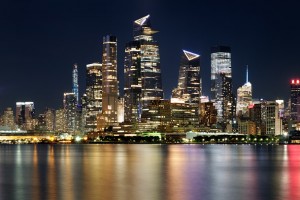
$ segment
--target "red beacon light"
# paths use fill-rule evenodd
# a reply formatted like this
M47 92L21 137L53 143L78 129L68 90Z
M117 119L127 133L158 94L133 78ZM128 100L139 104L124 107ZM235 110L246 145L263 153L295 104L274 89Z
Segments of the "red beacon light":
M298 84L296 85L300 84L300 79L292 79L291 82L291 84Z

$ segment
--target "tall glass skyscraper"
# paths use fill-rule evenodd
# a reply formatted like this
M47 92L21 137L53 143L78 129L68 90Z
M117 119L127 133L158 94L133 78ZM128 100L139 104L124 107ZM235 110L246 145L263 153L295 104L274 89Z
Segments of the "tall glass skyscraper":
M118 90L117 67L117 37L108 35L103 38L103 43L102 66L102 92L103 90L102 99L102 112L105 125L112 125L117 122L118 97Z
M202 89L201 85L200 70L200 55L184 50L182 55L179 72L178 84L177 88L174 89L172 93L172 97L175 98L179 98L185 101L186 102L193 103L197 103L198 105L200 98Z
M76 104L79 104L79 92L78 77L78 73L77 64L74 64L72 76L73 84L72 92L75 94L76 102Z
M231 58L231 51L230 47L224 46L216 46L212 48L211 55L211 84L212 99L215 103L215 107L217 111L217 123L225 125L229 123L232 123L233 117L235 114L235 106L234 99L232 91L232 81Z
M291 103L291 109L290 114L291 120L298 121L300 121L300 79L292 79L290 85L291 91L291 95L290 99Z
M163 98L163 94L160 63L159 48L157 42L153 40L153 36L157 31L153 30L150 21L150 15L146 16L134 21L133 28L133 41L127 43L125 50L125 61L124 65L125 84L124 89L125 111L125 121L134 122L140 121L142 110L147 108L147 106L151 100L158 100Z
M101 113L102 111L102 64L98 63L91 63L93 64L88 64L86 67L86 92L85 103L86 117L85 115L86 126L85 124L86 131L91 131L96 130L97 126L97 115Z
M75 132L76 128L76 111L77 107L76 96L74 93L64 93L64 100L63 98L65 112L66 116L66 127L68 132L73 133Z

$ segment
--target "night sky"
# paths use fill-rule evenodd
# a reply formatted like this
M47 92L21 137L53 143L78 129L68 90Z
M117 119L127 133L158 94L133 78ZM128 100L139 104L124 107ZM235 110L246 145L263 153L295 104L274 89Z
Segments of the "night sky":
M180 57L183 49L197 53L201 55L201 72L204 95L210 96L210 48L215 45L229 45L232 50L233 85L235 93L237 88L245 83L245 65L249 65L249 79L253 87L253 97L269 100L282 99L287 100L289 95L289 79L300 76L300 14L299 10L300 4L296 1L271 1L255 0L233 1L189 0L179 1L147 0L83 1L69 0L0 0L0 108L1 114L6 107L15 107L15 101L34 101L38 112L42 113L47 106L56 109L62 107L63 93L72 91L72 67L75 62L79 67L79 85L80 95L85 91L85 65L94 62L101 62L102 42L102 37L107 34L117 35L118 41L118 68L120 83L120 92L123 93L123 77L124 49L126 42L132 40L132 29L133 21L150 13L153 28L159 31L153 38L159 42L164 93L166 98L170 98L171 91L177 84Z

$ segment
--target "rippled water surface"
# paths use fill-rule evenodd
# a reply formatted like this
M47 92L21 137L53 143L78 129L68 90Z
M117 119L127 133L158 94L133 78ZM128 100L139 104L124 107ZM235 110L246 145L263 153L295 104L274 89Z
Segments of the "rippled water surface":
M300 199L300 146L294 145L160 145L136 144L100 145L88 144L84 145L0 145L0 200L15 199L19 200L60 199L66 200L77 199L92 199L157 200L161 199L182 200L202 199L207 200L213 199L218 200L237 199L242 200L277 199Z

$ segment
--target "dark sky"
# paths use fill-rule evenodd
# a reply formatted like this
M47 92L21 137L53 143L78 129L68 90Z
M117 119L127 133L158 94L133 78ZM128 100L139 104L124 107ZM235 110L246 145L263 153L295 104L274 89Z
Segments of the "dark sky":
M72 90L72 65L77 62L79 69L79 82L81 95L85 88L85 66L91 62L101 62L101 48L102 37L107 34L117 35L118 41L118 66L121 94L123 89L123 64L125 43L132 40L132 27L133 21L150 13L153 28L160 31L154 36L160 45L161 63L165 98L169 98L172 90L177 84L180 56L183 49L201 54L201 72L204 95L210 95L210 48L215 45L229 45L232 49L232 64L234 91L245 82L245 65L249 65L249 79L253 86L253 97L258 98L263 98L268 100L283 99L287 100L289 93L289 80L293 77L300 77L300 17L299 10L300 4L296 0L274 1L252 0L236 1L212 0L179 0L175 1L157 0L117 0L113 1L89 0L80 1L72 0L1 0L0 11L0 111L9 106L15 108L15 101L34 101L38 112L42 112L46 107L57 109L62 106L63 93Z

